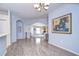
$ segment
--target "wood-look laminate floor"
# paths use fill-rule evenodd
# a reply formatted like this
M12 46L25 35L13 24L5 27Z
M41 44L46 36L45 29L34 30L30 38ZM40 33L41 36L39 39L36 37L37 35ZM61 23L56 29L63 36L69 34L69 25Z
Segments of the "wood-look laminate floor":
M21 39L19 40L11 45L12 46L8 47L7 51L6 56L75 56L75 54L68 52L59 48L54 46L47 43L47 41L41 41L41 43L40 44L36 44L34 40L27 39L29 40L25 39Z

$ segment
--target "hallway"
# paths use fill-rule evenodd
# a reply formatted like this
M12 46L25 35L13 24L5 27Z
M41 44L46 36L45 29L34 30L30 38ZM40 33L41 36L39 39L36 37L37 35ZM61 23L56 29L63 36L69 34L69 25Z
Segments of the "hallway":
M66 51L54 46L47 43L47 41L43 41L39 44L35 43L35 41L34 40L26 39L21 39L11 45L7 50L6 56L74 56L76 55Z

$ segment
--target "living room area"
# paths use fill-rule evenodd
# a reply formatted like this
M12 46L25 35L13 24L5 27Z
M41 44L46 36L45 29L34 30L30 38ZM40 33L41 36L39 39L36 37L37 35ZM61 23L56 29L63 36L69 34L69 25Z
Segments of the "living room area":
M0 29L1 27L0 32L0 55L3 56L1 55L8 56L78 56L79 54L79 46L78 48L79 42L79 28L77 27L78 25L79 19L78 21L79 15L79 4L69 3L52 3L46 5L46 4L42 3L3 3L1 4L0 2ZM43 8L48 6L48 8L44 9ZM46 6L44 6L45 4Z

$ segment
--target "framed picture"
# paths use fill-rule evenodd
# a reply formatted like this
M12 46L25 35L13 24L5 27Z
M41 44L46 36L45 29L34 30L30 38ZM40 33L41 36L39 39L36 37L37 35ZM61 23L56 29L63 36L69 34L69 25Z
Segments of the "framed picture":
M71 13L64 15L53 19L52 24L52 29L53 27L52 31L53 33L57 33L70 34L72 33L72 20Z

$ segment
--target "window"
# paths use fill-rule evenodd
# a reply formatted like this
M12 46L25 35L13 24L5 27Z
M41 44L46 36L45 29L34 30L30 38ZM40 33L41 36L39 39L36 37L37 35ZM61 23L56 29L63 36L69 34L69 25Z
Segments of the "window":
M36 34L41 34L41 28L36 28Z
M41 40L41 38L36 38L36 44L39 44Z

